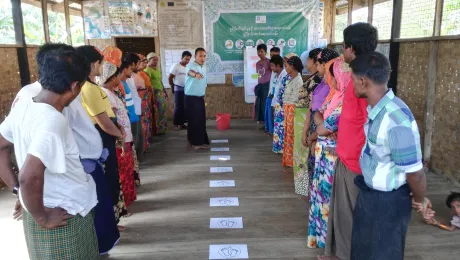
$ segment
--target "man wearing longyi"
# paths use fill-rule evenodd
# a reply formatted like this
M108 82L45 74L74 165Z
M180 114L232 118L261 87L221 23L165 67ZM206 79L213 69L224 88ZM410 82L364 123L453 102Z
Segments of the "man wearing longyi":
M206 115L204 98L207 85L207 76L205 63L206 57L206 52L202 47L195 50L195 61L191 63L187 66L185 87L184 91L185 97L185 102L186 116L188 120L187 138L189 145L191 145L194 150L207 149L209 144L209 139L206 130Z

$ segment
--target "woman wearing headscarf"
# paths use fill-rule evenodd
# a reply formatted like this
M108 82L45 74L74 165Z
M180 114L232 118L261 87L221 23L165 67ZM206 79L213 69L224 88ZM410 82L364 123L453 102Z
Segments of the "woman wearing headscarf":
M125 206L123 212L126 216L130 216L125 210L136 198L136 191L134 177L134 158L132 152L136 152L132 150L133 135L131 131L131 125L127 111L124 103L115 93L115 89L119 87L120 83L120 76L119 78L120 71L115 64L106 61L103 65L101 80L103 89L109 100L113 111L116 116L117 123L123 127L126 133L125 140L116 142L116 151L121 185L124 198Z
M283 102L284 93L287 82L290 78L285 69L277 76L276 80L276 84L280 85L277 94L275 91L274 100L274 124L273 141L273 145L272 150L274 153L281 154L283 153L284 137L284 121L285 117L284 113ZM286 67L286 63L288 59L294 56L298 56L294 53L288 53L284 58L284 67Z
M142 108L141 106L142 111L141 118L142 130L144 139L142 151L145 153L150 145L151 129L151 110L150 97L148 89L151 88L151 84L149 80L146 82L145 77L149 78L144 71L147 65L147 61L146 57L140 54L137 54L140 59L137 75L140 76L134 78L140 98L142 99Z
M329 85L327 84L325 76L326 72L326 67L334 61L331 61L340 55L332 49L324 49L317 55L317 59L315 64L317 72L317 76L322 80L315 88L311 90L310 117L306 121L304 127L304 132L303 141L309 148L308 163L308 179L309 181L308 186L310 190L312 183L313 176L315 169L315 153L316 141L317 137L315 132L317 127L314 121L314 117L315 113L321 109L324 102L331 91Z
M306 63L306 68L311 74L309 78L305 82L300 90L298 100L296 104L294 124L294 181L296 194L301 195L303 200L309 201L308 195L309 193L309 180L307 162L308 160L309 146L301 144L307 141L303 139L304 135L303 134L305 130L305 124L310 121L310 113L309 109L311 100L311 93L321 81L321 77L319 77L316 67L317 56L321 51L320 47L310 51Z
M293 167L293 159L294 137L294 121L296 105L299 99L300 91L303 85L301 74L303 69L303 65L301 60L297 55L288 59L286 63L286 71L291 79L287 83L284 91L283 104L284 111L285 115L284 125L285 135L284 139L283 152L282 165L287 168Z
M166 134L168 129L167 124L167 116L166 118L167 105L166 100L168 99L168 95L163 85L161 72L159 64L159 58L156 54L152 52L147 55L148 66L144 70L148 76L149 76L154 93L154 103L155 101L154 109L155 119L153 123L153 130L155 135L159 135Z
M308 247L313 248L319 247L324 249L326 240L328 216L332 190L333 176L337 155L335 150L337 141L329 136L337 131L341 113L345 87L343 78L350 78L350 73L342 59L334 59L325 66L326 72L326 80L331 89L334 93L330 98L325 100L322 110L316 112L314 119L317 126L316 133L318 137L315 149L315 170L311 190L311 199L308 235Z

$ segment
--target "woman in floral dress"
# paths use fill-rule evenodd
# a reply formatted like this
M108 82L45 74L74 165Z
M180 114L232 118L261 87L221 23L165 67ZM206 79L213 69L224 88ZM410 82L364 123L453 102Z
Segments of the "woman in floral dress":
M310 210L308 234L308 247L313 248L325 248L326 239L328 216L332 190L333 177L337 155L335 150L337 141L329 136L338 130L338 126L342 109L343 98L346 85L342 85L342 80L336 81L336 78L351 78L347 66L342 59L333 59L333 64L329 63L326 67L326 80L331 87L335 90L333 95L326 100L322 110L315 113L314 120L317 127L316 131L317 139L315 150L315 169L312 182L310 199L311 203Z
M307 162L308 161L309 149L306 139L306 130L305 126L310 120L310 113L309 109L311 100L311 93L321 81L321 77L319 77L316 67L317 56L321 51L320 47L309 52L309 55L306 62L306 69L313 74L304 82L302 89L301 87L295 110L294 127L294 184L296 194L300 195L304 201L309 201L308 194L309 196L309 180Z

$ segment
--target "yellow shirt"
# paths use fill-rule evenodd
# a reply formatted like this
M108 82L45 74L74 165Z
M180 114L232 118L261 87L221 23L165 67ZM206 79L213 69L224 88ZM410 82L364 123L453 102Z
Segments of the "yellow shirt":
M107 111L108 117L114 118L115 116L113 111L108 97L106 93L97 85L89 81L86 81L81 90L81 101L84 108L94 124L96 124L94 117Z

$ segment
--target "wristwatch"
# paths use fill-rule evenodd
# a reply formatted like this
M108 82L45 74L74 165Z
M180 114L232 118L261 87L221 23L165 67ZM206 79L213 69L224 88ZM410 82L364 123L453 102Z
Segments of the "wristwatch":
M13 191L11 192L15 195L18 195L19 189L19 184L17 184L17 185L13 187Z

